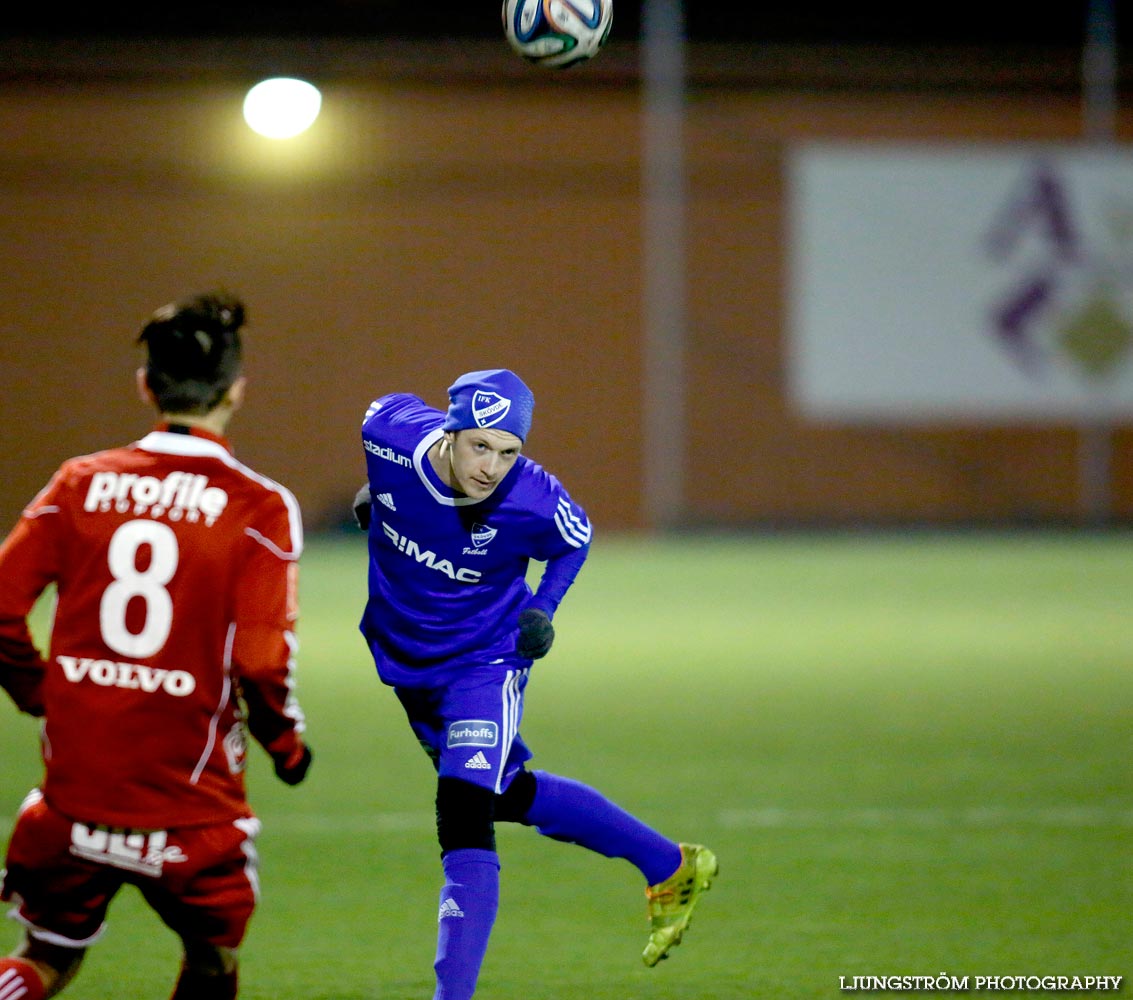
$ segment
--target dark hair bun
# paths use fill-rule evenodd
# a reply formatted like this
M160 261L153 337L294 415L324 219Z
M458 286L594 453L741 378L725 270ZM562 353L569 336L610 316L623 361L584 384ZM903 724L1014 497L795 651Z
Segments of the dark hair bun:
M137 339L148 351L147 380L163 409L169 412L194 412L216 404L234 380L239 369L241 350L239 333L246 320L245 307L241 301L228 293L213 292L170 304L156 310Z

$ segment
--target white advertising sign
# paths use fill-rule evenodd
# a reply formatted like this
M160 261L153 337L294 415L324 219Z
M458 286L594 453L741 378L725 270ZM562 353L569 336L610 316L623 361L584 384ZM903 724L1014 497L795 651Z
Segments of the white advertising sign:
M1116 419L1133 417L1133 152L1092 150L1088 147L911 147L801 146L790 158L788 378L792 403L807 417L839 421L924 421Z

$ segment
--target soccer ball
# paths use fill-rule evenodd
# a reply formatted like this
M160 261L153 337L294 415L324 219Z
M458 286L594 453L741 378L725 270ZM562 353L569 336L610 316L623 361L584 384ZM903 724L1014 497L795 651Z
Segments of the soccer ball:
M544 67L564 68L595 56L605 43L612 23L612 0L503 0L502 15L505 34L512 47L528 61Z

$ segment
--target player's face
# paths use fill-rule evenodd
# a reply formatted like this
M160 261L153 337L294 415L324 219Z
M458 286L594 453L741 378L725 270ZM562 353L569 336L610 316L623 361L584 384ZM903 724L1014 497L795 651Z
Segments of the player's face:
M465 430L455 433L450 440L450 467L455 487L471 498L481 500L491 495L518 459L522 445L521 440L510 432L488 429Z

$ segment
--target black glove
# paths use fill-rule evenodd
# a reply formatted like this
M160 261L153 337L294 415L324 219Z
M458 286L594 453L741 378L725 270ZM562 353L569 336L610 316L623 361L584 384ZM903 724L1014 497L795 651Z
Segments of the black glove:
M289 752L285 753L272 754L275 773L279 779L288 785L293 786L297 785L304 780L312 760L312 754L310 748L304 743Z
M544 657L550 650L554 637L554 629L550 619L545 612L536 608L528 608L520 612L518 617L519 633L517 644L517 652L521 657L534 660Z
M370 523L371 507L370 485L366 484L359 489L354 498L353 505L353 514L358 527L364 531L368 531Z
M0 666L0 688L7 692L20 711L38 717L44 716L43 689L44 670L38 667L32 666L30 660L27 665L10 661ZM0 638L0 656L3 652L4 640Z

